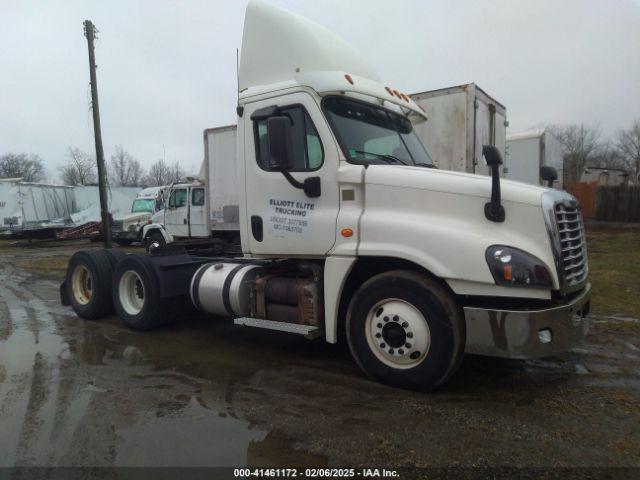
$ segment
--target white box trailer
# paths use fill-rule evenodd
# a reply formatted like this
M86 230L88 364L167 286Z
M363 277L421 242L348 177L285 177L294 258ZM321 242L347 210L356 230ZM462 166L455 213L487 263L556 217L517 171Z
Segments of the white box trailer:
M537 185L546 185L540 174L540 168L544 166L550 166L556 169L558 177L554 182L553 187L561 189L563 185L563 160L564 150L560 140L547 129L533 129L507 135L506 164L505 178Z
M201 180L205 181L208 187L209 197L209 210L210 230L239 231L239 189L237 179L237 129L236 125L205 129L204 134L204 146L205 156L200 174Z
M0 230L6 233L19 235L40 230L49 232L61 228L71 223L71 214L75 211L76 205L73 187L24 182L19 179L2 179L0 184Z
M482 145L495 145L505 157L507 119L505 107L473 83L462 85L409 95L426 113L427 121L415 126L416 133L427 149L434 163L442 169L487 175L491 174L482 159Z

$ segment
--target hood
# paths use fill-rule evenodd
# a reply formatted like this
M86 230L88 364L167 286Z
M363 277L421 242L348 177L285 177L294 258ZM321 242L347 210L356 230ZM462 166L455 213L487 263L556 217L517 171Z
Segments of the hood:
M137 212L135 213L131 213L119 216L113 219L117 221L129 222L133 222L141 220L147 220L151 218L151 213L147 212Z
M367 169L365 175L365 183L373 185L381 185L424 190L478 197L488 200L491 195L492 181L490 176L486 176L445 170L432 169L421 167L410 167L393 165L370 165ZM500 183L501 189L501 197L503 201L519 203L530 205L540 206L542 194L550 189L524 183L502 179Z

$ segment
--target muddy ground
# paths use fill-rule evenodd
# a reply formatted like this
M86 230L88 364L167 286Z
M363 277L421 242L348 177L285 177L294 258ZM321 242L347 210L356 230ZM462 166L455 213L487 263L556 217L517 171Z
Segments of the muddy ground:
M522 362L467 356L460 370L442 390L428 395L392 389L367 380L359 370L345 348L291 336L244 328L206 318L194 318L153 332L139 333L123 328L115 316L99 321L83 321L58 302L58 286L68 256L78 248L96 248L88 243L0 244L0 466L58 465L127 466L151 465L194 466L519 466L640 466L640 314L633 306L605 312L597 308L586 344L559 358ZM640 295L637 270L625 295L636 302ZM628 263L639 265L640 252L630 250Z

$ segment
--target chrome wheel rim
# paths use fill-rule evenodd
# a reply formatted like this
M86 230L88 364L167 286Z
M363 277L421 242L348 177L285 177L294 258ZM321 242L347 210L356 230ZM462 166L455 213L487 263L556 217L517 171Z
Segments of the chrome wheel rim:
M126 313L133 316L138 314L143 310L145 299L145 294L144 285L139 275L134 271L127 271L121 276L118 287L118 292L121 305Z
M403 300L394 298L380 301L371 308L366 317L365 327L367 343L376 357L385 364L393 368L406 369L415 367L425 359L430 347L431 339L429 326L423 314L415 306Z
M92 295L93 280L91 273L87 267L83 265L77 265L73 271L71 279L72 292L76 302L81 305L86 305L90 302Z

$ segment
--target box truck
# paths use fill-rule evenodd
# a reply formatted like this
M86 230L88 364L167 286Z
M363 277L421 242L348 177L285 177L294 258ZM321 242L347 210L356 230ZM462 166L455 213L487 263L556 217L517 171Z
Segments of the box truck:
M432 157L435 165L441 169L488 175L489 171L482 158L482 145L491 145L496 146L504 158L505 152L507 119L505 107L473 83L408 95L412 100L425 111L428 121L415 126L414 131ZM503 168L499 169L503 176Z
M194 246L210 246L212 238L233 238L239 242L239 188L236 169L237 164L236 149L237 127L233 125L204 130L204 159L197 177L173 184L165 189L165 208L153 214L148 224L144 225L141 231L141 238L148 251L178 241L183 245Z
M507 135L506 161L507 169L504 178L539 185L549 185L549 179L545 177L545 167L551 167L555 170L556 176L552 183L553 188L561 189L563 185L563 159L564 151L561 141L548 129L542 128L524 131Z
M188 209L188 215L174 220L186 230L205 232L204 222L221 243L239 249L239 254L196 255L171 245L154 250L152 254L124 254L116 249L79 251L70 258L60 300L85 319L97 319L114 310L127 327L148 330L197 309L217 321L230 317L236 324L347 343L356 362L371 378L392 386L429 390L443 384L458 367L465 352L508 358L536 358L564 352L581 341L587 329L590 291L584 230L578 202L568 193L500 179L501 153L495 146L482 146L491 177L438 169L414 130L426 122L425 112L408 95L382 82L361 54L329 31L290 12L255 1L247 5L241 53L235 155L209 155L199 188L194 181L168 207L204 208L205 216ZM216 199L215 188L235 187ZM239 235L224 229L237 222Z

